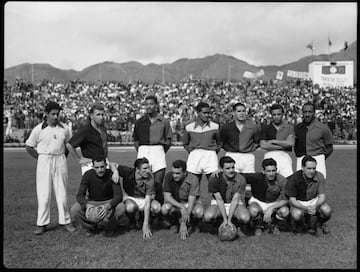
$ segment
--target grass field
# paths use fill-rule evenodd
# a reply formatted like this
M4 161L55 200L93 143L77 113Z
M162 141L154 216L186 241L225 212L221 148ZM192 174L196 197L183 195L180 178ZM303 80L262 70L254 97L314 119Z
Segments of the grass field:
M40 237L32 234L36 224L37 204L35 186L35 173L36 161L22 149L9 150L4 148L3 209L3 264L8 268L152 268L189 269L193 268L216 269L272 269L277 268L286 269L319 268L342 269L357 269L357 178L356 149L337 149L327 161L328 176L327 183L327 201L333 210L333 215L328 224L331 231L330 235L320 234L317 238L308 234L294 236L289 231L276 236L265 233L259 237L249 236L230 242L221 242L216 235L196 231L187 241L182 241L170 230L154 230L152 239L143 241L141 231L124 231L120 228L116 237L108 238L100 234L89 238L85 237L84 231L78 228L76 232L68 234L57 225L57 210L54 195L52 197L50 230ZM80 183L80 167L73 157L68 157L69 175L68 200L70 206L74 203L77 190ZM111 149L109 159L130 166L136 157L135 149ZM182 149L171 148L167 155L168 166L176 159L186 159L187 155ZM260 164L264 152L256 151L256 170L260 172ZM207 185L204 179L201 184L204 189ZM200 197L207 199L207 194Z

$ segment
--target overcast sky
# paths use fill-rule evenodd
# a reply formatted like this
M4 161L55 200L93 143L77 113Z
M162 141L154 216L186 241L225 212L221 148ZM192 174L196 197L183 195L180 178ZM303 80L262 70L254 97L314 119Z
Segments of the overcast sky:
M305 47L313 40L315 48L314 54L328 53L328 38L329 32L332 45L329 53L343 49L344 41L355 42L357 32L357 3L262 3L166 2L31 2L10 2L5 5L4 46L5 69L23 63L47 63L58 68L81 70L98 62L111 61L121 63L134 60L145 65L151 63L171 63L181 58L200 58L218 53L230 55L254 65L280 65L289 63L311 54L311 50Z

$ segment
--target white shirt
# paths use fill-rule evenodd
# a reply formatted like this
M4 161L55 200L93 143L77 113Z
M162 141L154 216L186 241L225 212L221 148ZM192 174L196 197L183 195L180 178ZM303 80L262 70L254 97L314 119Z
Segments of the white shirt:
M65 124L61 123L62 127L58 125L54 127L47 126L43 129L44 122L42 122L36 126L35 126L25 144L31 147L36 147L39 155L58 155L65 154L65 145L67 141L68 141L70 137L70 133L69 129Z

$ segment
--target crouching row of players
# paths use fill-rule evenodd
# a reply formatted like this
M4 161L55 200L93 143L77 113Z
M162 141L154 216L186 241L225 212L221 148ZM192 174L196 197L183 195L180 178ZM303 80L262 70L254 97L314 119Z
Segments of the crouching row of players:
M307 231L316 236L318 225L325 234L329 232L326 222L330 219L331 209L325 201L325 180L322 174L316 170L316 160L310 156L305 156L302 161L302 168L286 179L277 173L276 161L272 159L265 159L262 163L262 173L236 173L234 168L235 162L231 157L225 156L220 159L220 170L211 176L208 185L208 192L212 194L213 198L206 209L200 199L200 185L197 177L186 171L186 161L178 160L173 162L171 172L166 175L163 185L164 202L163 206L154 198L155 192L154 182L149 163L146 158L140 158L135 161L133 168L110 162L110 169L106 168L106 160L102 158L93 160L93 168L83 175L77 196L77 201L70 210L73 222L78 222L87 230L86 235L90 236L105 229L105 236L113 236L119 223L125 216L129 219L128 228L142 228L143 238L148 238L152 236L151 228L156 218L164 217L160 221L176 225L182 241L187 239L197 224L204 229L208 229L212 232L227 225L240 236L250 234L261 235L264 229L268 229L270 233L279 234L281 229L290 229L295 233ZM89 209L94 206L102 206L92 218ZM251 185L251 198L246 197L246 184Z

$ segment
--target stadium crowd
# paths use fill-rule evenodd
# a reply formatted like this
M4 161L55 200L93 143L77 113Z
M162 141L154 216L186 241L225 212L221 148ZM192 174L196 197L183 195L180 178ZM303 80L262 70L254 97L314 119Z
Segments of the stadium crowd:
M73 81L63 82L44 80L40 82L27 82L18 77L13 85L5 81L3 88L4 110L4 118L5 142L20 141L13 137L13 132L11 128L24 129L24 142L30 133L32 128L42 120L45 104L50 100L56 101L63 106L62 121L68 124L74 133L88 117L88 108L96 101L102 102L106 107L106 127L111 133L109 141L120 141L125 142L132 141L132 133L135 121L145 112L143 105L144 98L151 93L157 96L159 101L159 111L164 117L169 119L174 132L174 141L179 141L184 129L184 124L193 118L195 113L194 106L201 100L210 103L212 114L212 119L221 125L232 118L232 105L237 102L243 102L247 107L249 116L255 121L262 125L270 122L269 108L274 102L282 105L286 111L286 119L294 125L301 122L301 106L308 101L314 102L316 109L316 114L320 121L327 124L331 130L335 140L354 140L357 136L357 129L356 88L320 88L317 84L313 86L311 81L296 80L292 81L263 80L230 82L217 80L190 80L179 83L146 83L142 82L128 83L114 81L98 82Z

